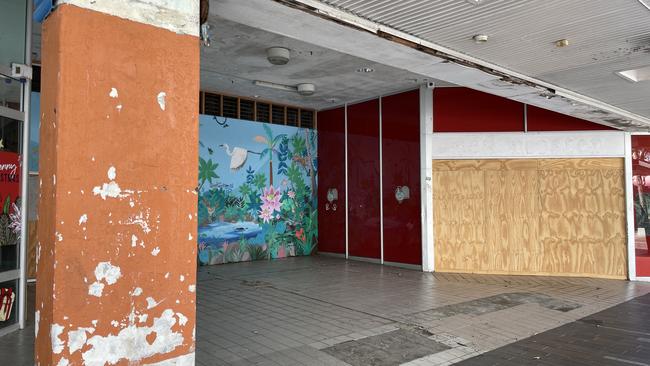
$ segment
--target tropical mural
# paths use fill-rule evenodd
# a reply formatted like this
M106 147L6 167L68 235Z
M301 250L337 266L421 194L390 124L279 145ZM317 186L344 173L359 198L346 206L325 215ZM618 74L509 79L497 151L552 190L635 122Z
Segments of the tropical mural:
M317 183L316 131L307 129L201 115L200 120L198 207L198 259L202 265L280 258L289 256L310 255L316 251L318 231L316 187Z

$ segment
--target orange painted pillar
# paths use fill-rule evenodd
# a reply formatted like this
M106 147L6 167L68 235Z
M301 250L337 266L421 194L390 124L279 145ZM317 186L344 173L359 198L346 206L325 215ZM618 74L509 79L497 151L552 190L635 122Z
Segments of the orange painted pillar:
M198 111L199 77L198 1L62 0L44 24L42 39L42 98L40 166L41 188L37 258L36 333L35 361L36 365L194 365L196 262L196 195L198 155Z

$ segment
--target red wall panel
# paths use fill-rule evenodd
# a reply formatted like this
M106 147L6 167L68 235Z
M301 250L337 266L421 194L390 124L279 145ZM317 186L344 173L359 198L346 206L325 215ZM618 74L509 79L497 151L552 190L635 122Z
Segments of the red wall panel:
M650 180L650 136L632 136L632 162L634 213L635 234L635 249L636 275L642 277L650 277Z
M357 104L348 107L348 191L349 215L348 220L349 234L349 255L354 256L372 258L380 258L381 253L380 244L379 170L379 104L378 99Z
M318 250L322 252L345 254L345 142L345 112L343 107L331 110L318 112L317 120L318 136L318 166L319 170L318 195L318 213L319 237ZM327 198L327 191L331 188L336 188L338 192L338 200L329 205Z
M524 131L524 121L523 117L524 107L521 103L467 88L453 87L449 88L435 88L434 93L434 132L497 132Z
M384 261L420 265L422 256L421 231L421 218L420 171L419 90L382 98L382 140L383 186L384 238ZM410 198L399 203L395 197L395 189L399 186L408 186L410 193Z
M528 131L570 131L593 130L614 130L613 128L573 117L537 107L529 105L527 107L527 123Z

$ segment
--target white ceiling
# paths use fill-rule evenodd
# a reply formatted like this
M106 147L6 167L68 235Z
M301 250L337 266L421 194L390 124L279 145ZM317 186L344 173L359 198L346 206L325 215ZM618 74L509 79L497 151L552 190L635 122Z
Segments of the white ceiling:
M508 69L570 90L645 117L650 117L650 81L634 83L622 79L614 72L650 65L650 11L637 0L488 0L477 6L466 0L317 0L371 21ZM489 41L484 44L473 43L472 36L480 33L489 35ZM567 47L558 49L553 42L567 38L571 44Z
M308 108L322 109L393 92L416 88L429 77L421 75L325 48L284 36L254 28L211 15L208 22L211 26L211 46L201 48L201 90L222 92L245 97L254 97L275 102ZM311 96L302 96L294 92L278 90L254 85L253 80L270 82L286 85L295 85L301 83L312 83L316 85L316 93ZM280 66L270 64L266 57L266 49L273 46L281 46L291 49L291 59L288 64ZM374 69L373 73L361 73L356 70L365 67Z

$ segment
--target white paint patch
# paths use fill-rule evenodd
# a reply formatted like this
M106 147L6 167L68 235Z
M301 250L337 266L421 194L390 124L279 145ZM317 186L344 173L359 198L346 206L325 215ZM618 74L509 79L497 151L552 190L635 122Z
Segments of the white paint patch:
M95 282L89 286L88 293L93 296L100 297L102 296L103 289L105 285L99 282Z
M64 348L64 343L59 337L62 333L64 329L64 327L60 325L56 324L52 324L51 326L50 333L51 340L52 350L53 353L58 354L62 352Z
M193 293L194 292L196 291L196 285L189 285L188 287L188 291Z
M119 186L116 182L112 181L108 183L103 183L102 187L98 186L94 186L93 191L94 195L100 195L102 199L106 200L106 197L116 198L119 197L124 197Z
M56 185L56 176L54 173L52 177L53 181L53 185Z
M56 235L57 239L59 242L63 241L63 237L61 233L57 232L54 234Z
M64 358L61 358L57 364L57 366L69 366L69 362L67 358L63 357Z
M93 334L95 330L94 328L79 328L76 330L68 332L68 343L69 353L71 354L77 351L82 349L85 344L87 340L87 333Z
M79 225L81 225L87 222L88 216L87 218L87 214L84 214L80 216L79 221Z
M168 272L167 272L164 277L165 277L165 279L169 278L170 273Z
M91 296L101 297L105 286L101 281L105 281L109 285L115 284L121 276L121 271L119 267L113 265L109 262L100 262L97 266L94 272L96 277L97 281L90 285L88 292Z
M39 329L40 317L40 310L36 310L38 311L35 311L35 336L38 336Z
M140 296L143 292L143 291L140 287L136 287L132 292L131 295L135 297Z
M125 19L166 29L175 33L184 34L188 34L197 37L199 36L199 1L173 0L156 1L148 0L139 0L135 2L131 0L58 0L56 5L69 4L86 9L107 14Z
M114 266L109 262L100 262L97 266L95 270L95 276L98 281L105 280L107 284L111 285L117 282L117 281L121 276L121 272L120 267Z
M90 322L94 325L92 326L95 326L96 328L98 321L97 320L94 320Z
M116 321L116 320L112 320L114 321L111 321L111 325L114 327L119 327L119 322Z
M152 251L151 254L152 256L156 256L160 253L160 249L159 247L155 247Z
M147 297L146 299L147 303L147 308L148 310L153 308L159 305L163 300L159 301L161 302L156 302L156 300L155 299L151 297Z
M184 282L185 278L185 276L184 275L180 275L179 280L181 281L179 282Z
M164 92L160 92L157 96L157 100L160 107L160 109L164 111L166 107L165 96L166 98L166 93Z
M173 332L172 327L177 323L172 309L166 309L159 318L154 318L152 327L138 327L132 324L122 330L116 335L101 336L96 334L86 342L91 348L82 354L84 365L93 366L103 366L107 364L115 364L125 359L131 363L156 355L166 354L183 344L184 339L181 333ZM156 337L151 345L147 340L147 336L154 333Z
M132 234L131 239L131 245L132 247L136 247L138 238L137 237L135 234Z
M188 239L189 241L193 240L193 237L191 233L189 234L188 235Z
M121 111L122 107L122 105L120 104L116 106L116 108L118 111L119 113Z
M188 218L191 222L192 218L192 214L189 214L188 217Z
M142 315L138 315L139 324L140 323L145 323L148 318L148 314L140 314Z
M180 313L176 313L177 318L178 316L179 321L179 325L184 326L187 324L188 320L188 318L182 314Z
M147 221L147 220L149 216L147 213L146 218L142 212L137 215L133 216L131 216L125 223L125 224L130 225L137 225L141 227L145 234L147 234L152 231L151 230Z
M112 166L108 168L107 175L109 179L111 181L116 179L116 168Z
M118 97L118 93L117 89L113 87L109 93L109 97L113 98L117 98Z

